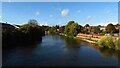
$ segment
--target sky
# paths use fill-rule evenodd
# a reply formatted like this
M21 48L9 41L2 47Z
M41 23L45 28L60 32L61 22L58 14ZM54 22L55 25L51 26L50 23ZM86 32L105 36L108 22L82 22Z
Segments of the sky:
M0 0L3 2L119 2L119 0Z
M81 25L89 24L92 25L108 25L106 24L111 23L116 24L118 20L118 3L116 2L3 2L2 5L2 15L0 15L1 21L10 23L11 24L16 24L21 25L27 23L30 19L34 19L37 20L40 25L48 25L52 26L57 25L65 25L70 21L74 21Z

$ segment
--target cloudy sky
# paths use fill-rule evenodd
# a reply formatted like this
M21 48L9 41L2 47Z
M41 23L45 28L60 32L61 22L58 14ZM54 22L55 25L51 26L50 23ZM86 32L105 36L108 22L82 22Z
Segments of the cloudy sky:
M57 25L65 25L68 21L73 20L77 22L82 25L88 24L93 25L106 25L107 23L111 23L116 24L118 20L118 3L116 2L3 2L2 5L2 16L0 16L1 19L2 17L2 21L7 22L11 24L17 24L19 25L27 23L29 19L36 19L39 23L41 25L52 25L50 26Z

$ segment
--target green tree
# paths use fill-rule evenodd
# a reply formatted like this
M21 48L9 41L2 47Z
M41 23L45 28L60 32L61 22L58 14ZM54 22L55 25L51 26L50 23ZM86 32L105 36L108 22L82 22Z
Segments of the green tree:
M108 24L106 28L106 32L111 34L115 32L116 30L113 24L109 23L111 24Z
M91 25L87 24L86 23L85 27L89 27Z
M82 28L83 28L80 24L77 29L78 33L82 32Z
M51 27L50 32L50 33L55 34L53 33L57 33L57 28L58 27L55 26Z
M70 30L70 25L71 27L72 23L76 23L73 21L69 21L67 25L66 24L64 33L68 35L68 34Z
M65 32L64 33L68 35L66 36L70 36L73 37L77 35L80 29L79 25L78 24L78 23L73 22L75 21L69 21L67 25L65 27Z
M31 44L36 42L37 41L41 41L42 40L42 36L44 36L44 33L46 32L44 32L42 27L37 24L36 21L34 23L32 20L31 24L29 21L27 24L21 25L19 29L12 32L7 32L3 33L3 42L5 46L3 47L9 47L8 44L14 45L17 44L22 44L20 45L24 44L22 45L27 44Z
M96 34L100 33L100 28L98 26L93 28L93 33L97 33Z
M28 22L28 24L31 24L33 26L39 25L38 24L37 20L33 19L30 19Z

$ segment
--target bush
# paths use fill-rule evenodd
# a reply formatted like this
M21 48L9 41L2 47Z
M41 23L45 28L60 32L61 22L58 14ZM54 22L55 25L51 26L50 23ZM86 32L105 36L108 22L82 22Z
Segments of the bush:
M114 48L115 46L113 41L115 40L110 36L106 36L104 37L100 40L98 42L99 46L103 47Z
M116 38L118 39L115 39L114 44L115 44L115 48L116 50L120 50L120 38Z

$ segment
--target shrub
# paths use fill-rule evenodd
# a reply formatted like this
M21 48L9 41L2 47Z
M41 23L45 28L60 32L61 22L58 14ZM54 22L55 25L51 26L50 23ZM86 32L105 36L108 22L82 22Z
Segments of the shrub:
M100 40L98 42L99 46L103 47L114 48L115 46L113 41L115 40L110 36L106 36L104 37Z
M120 38L116 38L114 42L115 46L116 51L117 50L120 50Z
M100 47L104 47L105 45L104 46L105 40L106 39L102 39L98 41L98 43Z

